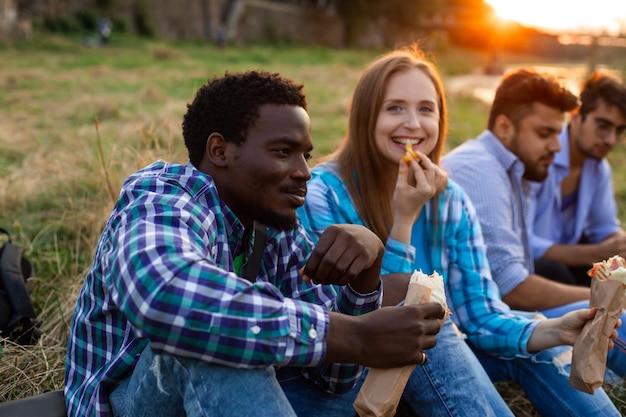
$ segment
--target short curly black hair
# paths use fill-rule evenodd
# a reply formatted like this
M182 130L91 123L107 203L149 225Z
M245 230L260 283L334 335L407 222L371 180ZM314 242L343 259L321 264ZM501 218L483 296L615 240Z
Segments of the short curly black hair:
M185 144L188 150L190 162L197 168L205 152L206 142L210 134L218 132L229 142L240 143L245 141L248 129L253 126L259 116L259 107L264 104L293 105L307 109L306 97L303 92L303 85L297 84L277 73L272 73L264 71L248 71L235 73L226 72L224 76L211 79L197 91L193 102L187 105L187 112L183 117L182 130Z

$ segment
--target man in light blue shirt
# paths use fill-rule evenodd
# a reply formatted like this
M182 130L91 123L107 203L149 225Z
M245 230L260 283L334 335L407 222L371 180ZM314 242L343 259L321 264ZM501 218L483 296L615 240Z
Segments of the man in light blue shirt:
M605 157L623 137L626 129L626 87L617 80L607 75L595 72L584 83L580 95L581 105L572 114L570 121L563 129L559 137L562 149L555 156L555 162L550 168L547 180L536 185L531 203L531 212L535 215L530 239L536 273L557 281L580 285L590 285L590 279L587 273L593 263L618 255L626 257L626 234L620 227L617 217L617 205L615 201L611 167Z
M590 295L589 288L556 282L535 273L530 240L530 199L533 183L544 181L557 152L561 150L559 139L565 113L577 107L577 98L551 77L529 70L521 69L506 75L498 86L489 116L488 128L474 140L469 140L446 155L442 161L450 177L464 188L474 205L480 221L492 275L500 290L503 299L513 310L542 311L547 317L558 317L568 311L587 306ZM623 325L619 330L614 349L609 352L608 367L621 376L626 375L626 330Z

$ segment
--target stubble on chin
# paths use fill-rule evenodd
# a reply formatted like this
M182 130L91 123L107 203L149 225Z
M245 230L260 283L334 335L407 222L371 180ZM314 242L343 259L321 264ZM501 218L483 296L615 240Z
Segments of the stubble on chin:
M266 225L271 227L282 231L286 231L295 230L298 224L297 222L297 218L295 214L291 215L284 215L270 210L258 209L256 220Z

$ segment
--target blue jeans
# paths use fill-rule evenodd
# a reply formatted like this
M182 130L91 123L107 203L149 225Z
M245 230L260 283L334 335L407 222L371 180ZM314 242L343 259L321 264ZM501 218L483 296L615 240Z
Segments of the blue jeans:
M578 391L569 385L569 378L570 362L561 355L568 356L572 348L564 346L545 350L528 358L518 358L507 360L484 355L476 353L483 366L494 382L512 380L518 383L522 388L539 413L544 416L555 416L564 417L569 416L590 417L611 416L620 417L619 413L604 390L600 388L592 395ZM564 362L559 362L561 357Z
M449 318L437 336L437 345L432 349L428 350L429 360L424 366L417 366L409 379L402 398L416 415L425 417L452 416L487 416L504 417L513 415L461 335L456 332ZM344 394L330 394L321 391L294 370L285 369L277 371L277 376L282 388L299 417L352 417L356 415L353 404L365 377L365 373L355 388Z
M568 346L559 346L536 353L528 357L518 357L510 359L501 359L475 351L476 355L493 382L504 381L514 381L518 383L539 413L545 416L581 417L590 416L598 417L605 416L620 416L619 412L603 389L597 389L593 396L570 387L569 380L572 347ZM530 318L537 313L516 311L517 314Z
M277 382L273 367L261 369L239 369L214 365L195 360L164 354L155 355L149 345L143 352L131 376L128 378L111 393L109 398L115 417L177 417L181 416L194 417L241 417L297 417Z
M622 313L621 317L623 325L618 330L618 336L615 342L614 348L609 351L607 361L607 367L621 378L626 377L626 325L626 314ZM543 314L549 318L559 317L570 311L571 311L583 308L589 308L589 301L581 301L542 311Z

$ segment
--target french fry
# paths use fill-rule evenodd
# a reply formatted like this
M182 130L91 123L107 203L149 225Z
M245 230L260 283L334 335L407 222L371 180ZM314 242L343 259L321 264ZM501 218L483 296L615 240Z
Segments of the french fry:
M414 158L415 159L419 159L418 155L415 153L413 149L411 144L409 143L406 144L406 149L410 156Z
M412 146L410 142L407 142L405 146L406 150L406 155L403 156L402 160L405 162L409 162L411 158L415 159L419 162L420 161L418 155L413 151Z

